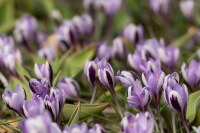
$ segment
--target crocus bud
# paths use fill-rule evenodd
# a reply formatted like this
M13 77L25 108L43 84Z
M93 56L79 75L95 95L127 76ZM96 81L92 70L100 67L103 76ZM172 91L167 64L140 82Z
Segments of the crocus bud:
M174 68L176 65L178 61L180 53L179 49L171 45L167 46L169 47L159 47L158 50L158 54L160 59L163 64L170 68Z
M163 85L165 74L163 71L159 70L155 72L149 71L147 72L142 74L142 79L144 84L147 88L153 97L155 101L157 104L158 107L160 103L160 99L162 94L163 87L162 87Z
M114 56L116 56L122 58L126 56L127 54L127 49L125 45L124 46L122 38L118 37L114 39L113 42L113 46L112 47Z
M133 24L128 24L130 25L127 25L124 29L122 33L122 36L130 42L136 45L140 43L142 41L144 34L143 27L141 25L137 26Z
M50 93L50 85L48 81L46 81L48 80L44 78L40 80L35 79L31 79L29 82L29 86L33 94L35 94L35 95L43 98Z
M95 84L95 82L97 78L98 66L97 66L99 61L97 57L94 61L89 61L87 60L85 64L84 70L84 74L86 75L89 82L94 86Z
M99 124L95 124L89 131L89 133L105 133L105 131Z
M9 109L10 109L16 112L21 116L24 117L23 106L24 100L26 99L26 95L24 90L21 86L17 85L16 90L15 92L9 89L6 89L2 96L4 101Z
M177 111L178 114L183 116L185 117L186 110L188 101L188 91L186 85L182 84L184 85L179 84L179 80L176 80L180 78L179 77L177 73L173 73L173 74L166 76L165 79L163 87L164 87L164 96L166 101L170 106L173 110ZM184 117L183 119L185 119Z
M47 59L49 61L53 61L55 57L55 53L54 49L50 46L46 47L44 47L39 50L38 52L38 56L41 58Z
M99 62L98 67L99 65L98 76L98 77L100 81L105 87L109 89L113 89L114 85L114 73L113 69L109 63L104 59L103 59Z
M59 25L62 23L62 16L58 10L54 9L51 13L51 16L58 26Z
M60 119L61 111L63 107L64 103L63 100L64 102L64 94L59 92L57 88L57 90L53 88L51 88L50 93L50 95L46 95L45 100L44 98L44 103L46 108L50 113L52 117L52 118L54 121L59 123Z
M65 127L63 133L75 133L73 132L82 133L88 133L88 128L86 123L81 123L83 124L78 125L80 124L75 124L71 127L67 126Z
M194 0L181 0L180 3L180 8L182 12L185 17L190 18L193 16L193 11L195 4Z
M183 77L187 83L191 85L192 87L196 87L198 84L200 80L200 62L198 62L194 60L192 60L189 65L187 69L186 67L186 63L183 63L181 67L181 70Z
M138 80L136 80L134 86L132 87L131 85L128 89L128 95L127 100L130 107L137 109L143 112L146 111L147 111L148 105L150 102L152 98L152 97L149 91L148 92L149 88L147 87L142 88L141 82Z
M37 26L37 22L35 18L28 14L24 14L26 15L22 16L22 18L17 21L15 26L14 35L16 40L19 44L23 44L26 45L32 41L34 41L34 40L36 36Z
M113 55L113 51L112 48L108 46L108 44L104 42L105 43L103 43L99 45L98 44L97 52L97 56L99 59L103 59L103 58L107 60L108 60L112 59L114 54Z
M46 64L35 64L34 69L35 75L38 76L36 77L40 79L45 78L51 83L52 83L53 79L53 71L51 66L49 62L44 63Z
M118 71L117 74L116 79L119 80L124 87L127 88L130 86L134 86L135 81L139 79L138 78L134 72L132 71L120 71L122 72Z
M130 113L123 118L121 122L122 132L125 133L151 133L153 132L154 124L154 120L152 116L147 112L143 113L139 113L135 116L136 115L130 114Z
M26 118L35 117L41 114L45 111L45 107L44 104L43 99L35 95L34 94L31 100L25 100L23 106L23 108L24 114Z
M168 11L170 0L150 0L150 5L153 11L157 14L166 14Z
M59 79L57 86L59 89L63 89L65 93L64 95L66 97L64 98L71 99L79 98L80 92L80 87L78 83L74 80L70 78L66 77L63 77Z
M193 130L197 133L200 133L200 126L197 127L193 126Z
M47 113L31 118L27 119L21 122L20 127L21 131L24 133L62 133L62 132L58 125L57 124L57 123L52 122L52 121L48 113Z
M103 10L107 16L111 16L115 15L120 8L122 3L122 0L101 0L100 3L101 1L101 6L103 9Z
M11 50L12 48L13 50L14 44L13 38L6 35L2 35L1 37L0 35L0 48L7 47L9 47L7 48Z

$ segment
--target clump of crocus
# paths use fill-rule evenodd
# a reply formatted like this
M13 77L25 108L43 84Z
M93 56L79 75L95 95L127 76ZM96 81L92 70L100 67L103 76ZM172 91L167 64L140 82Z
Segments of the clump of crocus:
M181 70L183 77L188 84L193 88L193 92L198 85L200 81L200 62L198 62L194 60L192 60L189 64L188 68L186 68L186 63L183 63L181 67Z
M157 14L166 14L168 11L170 0L148 0L150 1L150 5L153 11Z
M61 77L58 82L57 87L57 88L62 89L63 89L65 95L63 96L67 99L72 99L79 98L80 94L80 87L78 83L74 80L70 78L66 77Z
M179 75L177 73L173 73L171 74L166 76L165 79L163 86L164 88L164 96L166 101L171 108L178 113L178 114L186 129L187 133L189 133L189 129L187 124L186 113L187 106L188 102L188 91L186 85L181 85L179 82Z
M61 129L59 127L56 123L52 122L52 121L48 113L46 112L38 116L27 119L22 121L19 126L22 132L25 133L62 133Z
M131 43L135 45L136 45L142 42L143 36L144 36L143 27L141 25L137 25L139 26L132 24L127 25L123 30L122 35L122 36Z
M152 116L147 112L143 113L138 113L136 116L129 113L130 114L128 114L122 119L121 124L122 132L125 133L151 133L153 132L154 124L154 120Z
M151 93L150 95L149 89L148 87L144 87L143 89L141 82L138 80L137 79L134 83L134 86L130 86L128 89L128 92L127 101L130 107L131 107L140 111L144 112L148 110L148 107L150 102L152 98Z
M26 99L26 95L24 89L20 86L19 85L16 87L16 91L15 92L9 89L6 89L2 96L4 101L9 109L13 110L14 111L20 115L22 117L24 117L23 104Z

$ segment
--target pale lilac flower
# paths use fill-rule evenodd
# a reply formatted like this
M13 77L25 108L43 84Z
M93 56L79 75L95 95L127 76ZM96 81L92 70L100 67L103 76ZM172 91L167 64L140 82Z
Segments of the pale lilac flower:
M150 5L153 11L157 14L166 14L168 11L170 0L150 0Z
M52 122L52 121L50 117L47 113L44 113L44 114L31 118L25 120L21 122L20 126L20 130L21 129L23 133L62 133L62 131L61 130L57 124L57 123Z
M107 60L108 60L112 59L114 55L113 50L108 44L104 42L105 43L99 44L99 45L97 49L97 56L99 59L103 59L103 58Z
M105 131L99 124L95 124L90 130L89 128L89 133L107 133Z
M48 62L47 62L43 64L35 64L34 69L35 75L38 76L36 77L40 79L45 78L51 83L52 83L53 79L53 71L50 63Z
M163 85L165 74L163 71L159 70L155 72L149 71L142 74L142 80L144 84L147 88L153 97L157 104L158 107L160 103L161 94L162 96Z
M138 113L136 116L129 113L128 115L123 118L121 122L122 132L125 133L151 133L153 132L154 124L154 120L152 116L147 112L145 113Z
M132 43L136 45L140 43L142 41L144 34L143 27L140 25L136 26L138 25L132 24L130 24L126 26L123 31L122 34L123 37Z
M68 99L72 99L79 98L80 94L80 87L78 83L74 80L70 78L66 77L61 77L58 82L57 87L57 88L65 90L64 91L64 97Z
M128 89L128 92L127 101L130 107L137 109L143 112L146 111L147 111L148 107L149 104L152 98L152 97L149 91L148 92L149 88L147 87L142 88L141 82L138 80L136 80L134 84L134 86L130 86Z
M193 0L181 0L180 3L180 8L182 12L185 17L190 18L193 16L193 10L195 5L195 1Z
M23 106L24 100L26 100L26 95L24 90L21 86L17 85L16 90L15 92L9 89L6 89L2 96L4 101L9 109L13 110L19 114L20 116L24 117Z
M52 117L52 118L54 121L59 123L60 121L60 119L61 111L64 105L64 96L63 91L59 91L62 89L59 89L51 88L50 93L50 95L46 95L44 99L44 103L46 108L50 113Z
M5 35L1 35L0 38L0 49L4 47L4 48L7 47L7 49L8 49L12 50L14 46L14 43L13 38L8 36L4 34ZM8 50L8 51L9 51L10 50Z
M55 58L55 53L54 49L50 46L45 47L41 48L38 52L38 56L41 58L47 59L49 61L53 61Z
M84 67L84 73L86 76L89 82L94 86L95 83L97 79L98 67L98 63L99 61L97 57L94 61L89 61L87 60Z
M45 108L44 103L42 98L39 97L35 95L33 95L31 100L25 100L23 106L23 108L24 114L26 118L35 117L42 114L43 112L44 114Z
M139 79L138 78L134 72L132 71L120 71L122 72L118 71L117 74L116 79L120 81L123 86L127 88L130 86L132 86L133 87L135 82L137 82L135 81Z
M59 25L62 23L62 16L60 12L58 11L60 10L55 9L51 12L51 16L58 26Z
M31 92L37 96L41 97L42 98L43 98L50 93L50 85L47 79L45 78L44 78L40 80L36 79L30 79L29 84L29 86L31 90Z
M63 133L88 133L88 128L86 123L83 123L79 125L78 124L74 124L72 127L66 126L64 129Z
M103 10L107 16L111 16L115 15L120 8L122 3L122 0L101 0L100 2L101 6L103 9Z
M121 57L122 58L126 56L127 54L127 49L123 42L122 38L120 37L118 37L114 39L113 42L113 46L112 47L114 56Z
M170 106L173 110L177 111L178 114L182 117L183 117L182 119L186 120L185 115L187 107L188 99L188 91L186 85L181 85L179 82L179 77L177 73L172 73L171 75L167 75L165 78L164 85L163 84L164 90L164 96L166 101Z
M181 70L183 77L187 82L189 84L193 87L197 86L200 80L200 62L198 62L194 60L192 60L189 65L187 69L186 67L186 63L183 63L181 67Z
M197 133L200 133L200 126L197 127L193 126L193 130Z
M25 16L21 16L23 17L19 19L16 23L14 31L14 35L17 42L22 44L26 45L32 41L34 41L35 37L36 39L37 26L37 22L35 18L28 14L23 15Z

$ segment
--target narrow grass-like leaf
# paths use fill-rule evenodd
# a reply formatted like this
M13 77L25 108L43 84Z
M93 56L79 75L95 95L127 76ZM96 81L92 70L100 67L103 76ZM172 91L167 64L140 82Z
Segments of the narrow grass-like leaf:
M81 109L80 102L78 102L77 106L70 119L68 123L68 127L69 125L70 127L77 122L78 122L80 111Z
M53 85L54 87L57 83L60 77L62 71L60 70L56 75L53 81Z

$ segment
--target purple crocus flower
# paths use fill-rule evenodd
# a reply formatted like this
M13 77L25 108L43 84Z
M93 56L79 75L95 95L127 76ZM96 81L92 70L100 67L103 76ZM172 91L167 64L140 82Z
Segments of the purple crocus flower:
M162 94L163 85L165 74L163 71L159 70L155 72L149 71L142 74L142 79L144 84L147 88L153 97L155 101L157 104L158 107L160 103L160 99Z
M113 42L113 46L112 47L113 51L113 55L121 58L125 57L127 54L127 49L125 45L124 46L123 41L121 37L118 37L114 39Z
M182 12L185 17L190 18L193 16L193 10L195 5L195 1L193 0L181 0L180 3L180 8Z
M154 124L154 120L152 116L147 112L145 113L138 113L136 116L131 114L130 113L123 118L121 122L122 132L125 133L151 133L153 132Z
M98 44L97 53L97 57L100 59L106 58L104 59L109 60L113 58L114 54L112 48L109 46L108 45L105 41L104 43L103 43L99 45Z
M95 124L89 131L89 133L105 133L105 131L99 124Z
M115 15L120 8L122 3L122 0L101 0L100 2L101 6L103 9L103 10L107 16L111 16Z
M44 78L40 80L35 79L31 79L29 82L29 86L31 90L31 92L37 96L44 98L46 98L44 97L50 93L50 85L48 81L46 81L48 80Z
M21 86L17 85L16 90L15 92L9 89L6 89L2 96L4 101L9 109L13 110L18 113L21 117L24 117L23 106L24 100L26 100L26 95L24 90Z
M53 71L51 66L49 62L44 63L46 64L35 64L34 69L35 75L38 76L36 77L40 79L45 78L51 83L52 83L53 79Z
M163 64L170 68L174 68L176 65L178 61L180 53L179 49L171 45L170 45L166 47L159 47L158 50L158 54L160 59Z
M44 47L39 50L38 52L38 56L41 58L47 59L49 61L53 61L55 57L55 53L54 49L50 46L46 47Z
M134 54L129 54L128 57L128 61L131 67L140 72L141 73L146 72L150 70L152 71L156 71L161 68L160 61L157 59L153 59L152 56L151 56L146 53L147 52L141 49L141 51L139 46L138 48L135 52Z
M87 60L84 67L84 73L86 76L89 82L94 86L97 79L98 68L98 64L99 60L97 57L94 61L89 61Z
M35 117L43 113L44 113L45 109L44 103L42 98L39 97L35 95L34 94L31 100L25 100L23 106L24 116L25 114L26 118Z
M186 85L181 85L179 82L179 75L177 73L173 73L171 74L166 76L165 79L163 87L164 87L164 95L165 99L168 104L173 110L177 112L184 125L186 129L187 133L189 133L189 130L187 124L186 116L186 112L188 100L188 91Z
M58 11L60 10L55 9L51 12L51 16L57 25L60 25L62 22L62 16L60 12Z
M44 113L44 114L31 118L25 120L21 122L20 127L21 131L24 133L62 133L61 129L59 127L56 123L52 122L52 121L48 113Z
M0 49L4 47L7 47L7 49L13 49L14 45L14 43L13 38L8 36L4 34L5 35L0 36Z
M18 43L21 44L27 45L36 38L37 26L37 22L35 18L28 14L26 14L23 16L17 21L15 26L14 33L15 38Z
M130 86L128 89L128 94L127 101L130 107L137 109L143 112L146 111L147 111L148 107L148 105L150 102L152 98L152 97L149 91L148 92L149 88L147 87L142 88L141 82L138 80L136 80L134 84L134 86Z
M168 11L170 0L150 0L150 5L153 11L157 14L166 14Z
M80 133L88 133L88 128L86 123L81 123L83 124L78 125L80 124L75 124L71 127L67 126L65 127L63 133L77 133L75 132Z
M80 87L78 83L74 80L70 78L66 77L61 77L58 82L57 87L57 88L65 90L64 91L64 97L68 99L72 99L79 98L80 92Z
M118 71L117 74L116 79L119 80L124 87L127 88L130 86L134 86L135 81L139 79L138 78L134 72L132 71L120 71L122 72Z
M142 41L144 33L143 30L143 28L140 24L139 26L132 24L130 24L126 26L123 31L122 34L123 37L132 43L136 45Z
M59 123L60 121L60 119L61 111L64 105L64 93L63 95L62 91L59 91L62 89L59 89L51 88L50 93L50 95L46 95L45 100L44 98L44 103L46 108L50 113L52 117L52 118L54 121Z
M186 63L183 63L181 67L181 70L183 77L187 83L191 85L192 87L196 87L198 84L200 80L200 62L198 62L194 60L192 60L189 64L188 68L186 68Z
M197 133L200 133L200 126L197 127L193 126L193 130Z

